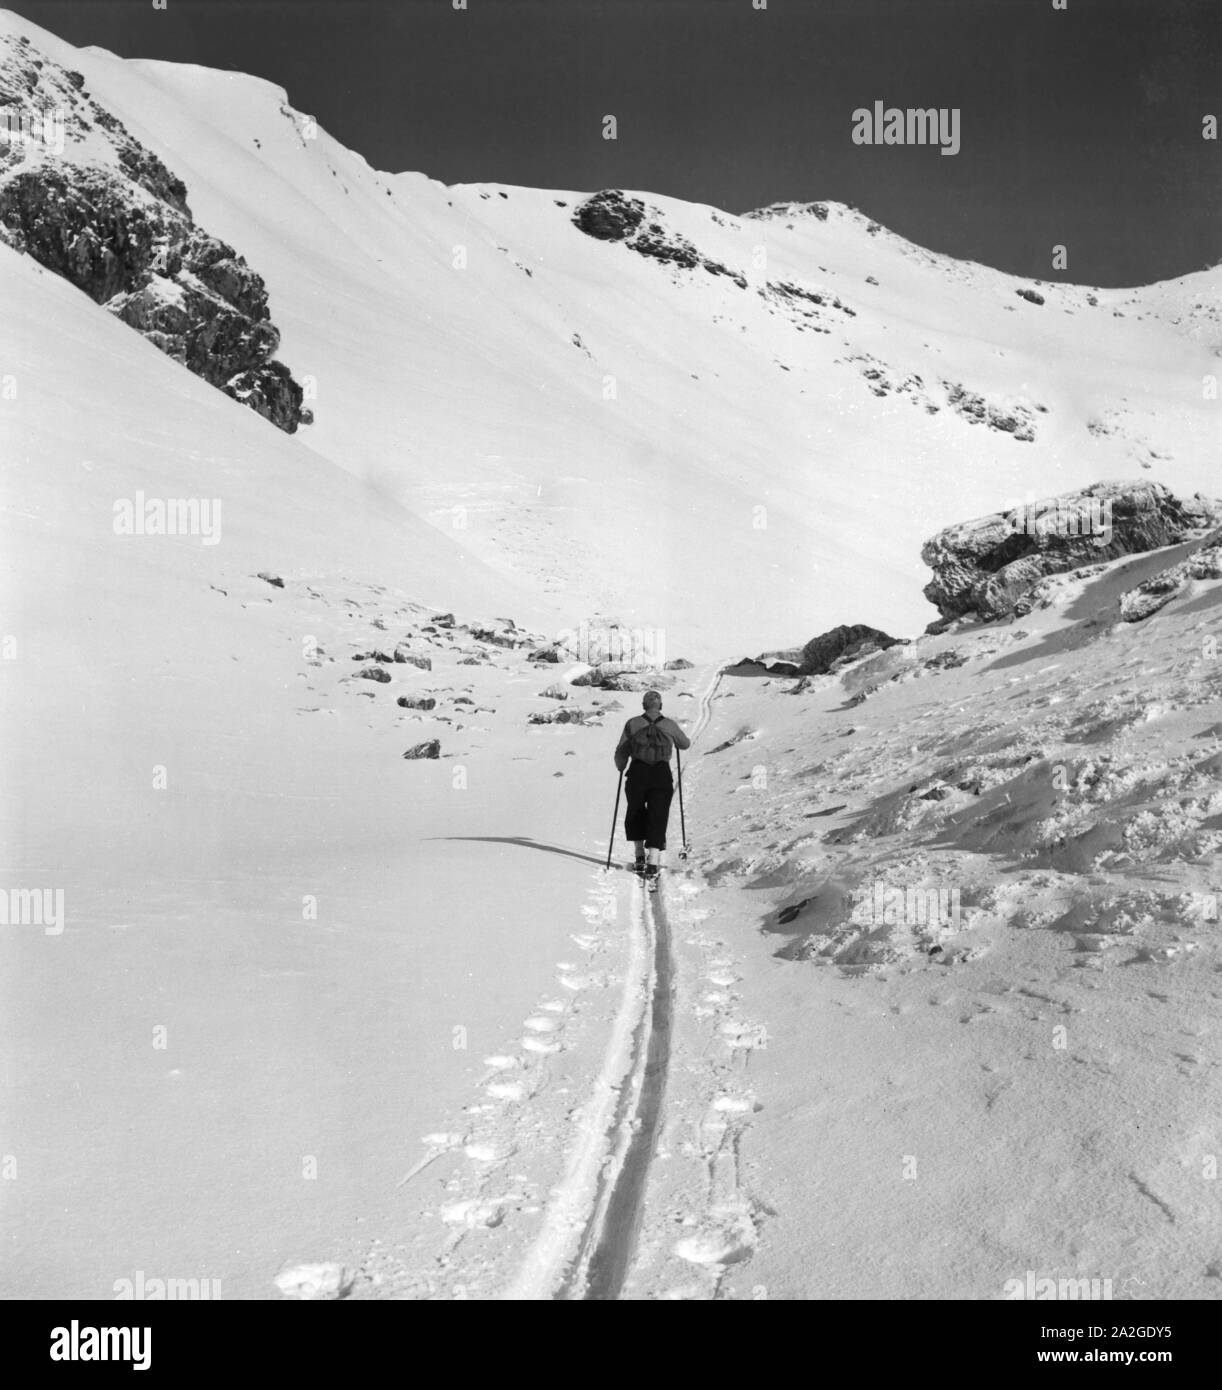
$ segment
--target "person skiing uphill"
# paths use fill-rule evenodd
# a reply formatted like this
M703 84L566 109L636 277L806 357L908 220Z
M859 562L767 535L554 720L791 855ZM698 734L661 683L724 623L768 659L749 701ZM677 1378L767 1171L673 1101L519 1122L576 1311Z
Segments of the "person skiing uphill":
M621 773L627 768L625 787L627 804L625 836L635 842L637 872L642 872L653 887L659 874L661 852L665 850L669 810L674 788L669 759L674 746L686 751L691 741L675 721L662 715L662 697L656 690L644 693L642 701L644 713L627 720L614 754L615 765Z

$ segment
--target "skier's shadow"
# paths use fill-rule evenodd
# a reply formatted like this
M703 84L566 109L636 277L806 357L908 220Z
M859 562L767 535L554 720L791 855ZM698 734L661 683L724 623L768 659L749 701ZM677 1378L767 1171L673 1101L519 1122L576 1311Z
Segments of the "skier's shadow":
M606 858L559 846L540 842L530 837L518 836L445 836L427 838L437 840L483 842L510 844L574 858L605 867Z

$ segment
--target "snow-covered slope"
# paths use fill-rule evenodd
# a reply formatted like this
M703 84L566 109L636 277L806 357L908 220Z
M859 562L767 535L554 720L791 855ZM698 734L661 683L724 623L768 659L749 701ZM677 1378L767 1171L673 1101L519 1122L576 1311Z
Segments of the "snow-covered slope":
M481 649L422 631L432 611L487 622L507 608L524 621L533 604L439 533L176 364L58 277L0 246L3 471L0 759L5 789L0 816L0 1151L19 1179L0 1183L2 1296L112 1298L116 1279L220 1278L224 1298L271 1297L279 1263L333 1247L339 1230L363 1254L362 1220L385 1231L395 1223L396 1187L440 1096L459 1106L484 1049L503 1042L503 1011L529 1012L539 988L525 962L562 953L576 872L562 860L544 888L530 882L533 855L489 844L472 874L469 845L432 838L487 832L552 838L607 815L587 786L568 800L553 794L570 739L533 737L525 719L544 680L510 690L501 672L458 663ZM397 662L383 683L357 677L356 652L403 642L435 671ZM194 530L156 534L157 505L182 501ZM402 752L432 735L445 741L441 760L404 763ZM496 702L509 738L488 749L487 715L467 708ZM432 690L436 717L395 703ZM472 793L456 794L456 766L469 770ZM21 906L46 892L47 915ZM452 1045L458 1023L470 1047Z
M977 629L894 649L802 692L727 676L710 705L711 661L666 687L668 713L705 728L686 767L698 857L647 916L635 880L601 871L615 786L610 752L622 702L601 692L540 693L561 675L460 626L507 616L544 633L604 610L664 632L668 656L714 657L791 644L842 621L910 631L931 619L919 546L942 526L1105 478L1156 478L1179 492L1216 492L1216 407L1201 390L1218 352L1217 271L1133 292L1028 285L913 248L847 208L809 204L740 217L642 192L640 225L608 239L573 225L587 194L440 185L418 174L379 175L253 78L80 51L4 15L184 181L193 215L264 277L285 360L309 390L316 421L290 437L205 383L32 259L0 245L0 422L4 496L0 714L6 907L36 888L66 896L62 929L10 919L0 931L0 1139L4 1295L106 1297L123 1277L221 1278L225 1297L270 1297L282 1263L342 1264L355 1296L546 1295L562 1288L572 1239L597 1236L607 1141L629 1142L653 994L647 928L668 923L675 971L667 1100L636 1196L642 1230L622 1287L632 1297L863 1295L990 1297L1023 1269L1111 1274L1180 1297L1217 1286L1198 1160L1217 1150L1209 920L1197 898L1217 886L1217 584L1193 578L1145 625L1117 624L1118 592L1180 554L1124 559L1011 628ZM963 934L863 928L852 893L867 884L962 888ZM131 507L180 499L206 523L182 535L130 534L114 524ZM1116 1141L1134 1106L1156 1108L1160 1127L1123 1153ZM576 704L590 722L540 726L528 716ZM1070 1128L1049 1139L1041 1102L1053 1092ZM787 926L788 961L747 932ZM439 758L401 756L435 738ZM1067 1016L1068 1048L1047 1040Z
M10 16L4 23L83 75L89 92L185 181L199 223L234 245L266 279L285 358L316 394L310 444L443 529L455 530L496 567L565 597L576 620L594 606L714 654L738 643L766 645L851 620L909 632L934 615L919 596L919 543L946 523L1105 478L1151 475L1182 493L1208 489L1215 467L1218 417L1201 383L1217 367L1219 270L1134 292L1023 283L996 272L922 251L846 207L816 204L782 206L744 217L641 192L663 243L696 248L695 269L583 234L571 219L587 194L484 185L448 188L419 174L381 174L289 106L285 92L258 78L77 50Z
M1222 874L1222 569L1215 536L1210 565L1150 619L1124 622L1121 597L1201 551L1200 540L1061 578L1054 599L1019 620L918 639L806 681L724 673L710 700L711 722L685 761L692 860L671 870L644 917L623 876L604 879L565 980L577 991L557 1041L607 992L605 961L640 922L664 934L674 965L661 985L668 1041L641 1221L621 1297L649 1299L1017 1299L1050 1278L1063 1299L1218 1299L1215 1175L1222 1060L1217 1022ZM542 1212L525 1172L555 1172L566 1117L543 1087L525 1117L472 1103L458 1122L498 1166L474 1170L439 1111L429 1168L414 1176L405 1201L427 1235L411 1257L380 1255L364 1269L353 1296L490 1297L525 1286L549 1249L549 1218L568 1210L574 1162ZM469 1215L473 1235L459 1246L444 1241L438 1211ZM587 1110L567 1141L578 1160Z

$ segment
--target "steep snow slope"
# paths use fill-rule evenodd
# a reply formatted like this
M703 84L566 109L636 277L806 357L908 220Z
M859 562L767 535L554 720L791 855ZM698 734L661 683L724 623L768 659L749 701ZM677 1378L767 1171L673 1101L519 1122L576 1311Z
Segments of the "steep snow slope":
M382 175L291 108L283 91L256 78L71 49L21 21L7 19L55 57L84 73L89 90L185 180L198 219L237 247L266 278L286 360L316 383L311 443L443 529L457 529L489 561L571 601L575 619L595 606L714 653L740 642L768 645L848 620L908 631L934 616L919 595L918 542L949 522L1107 477L1154 476L1182 493L1206 489L1215 466L1218 407L1202 391L1220 345L1217 270L1137 292L1041 285L1042 306L1018 296L1022 281L923 251L836 204L782 207L744 218L642 192L663 243L690 245L727 274L677 264L581 233L571 219L584 194L488 186L445 187L418 174Z
M0 928L0 1149L18 1179L1 1183L4 1296L109 1298L121 1277L221 1278L224 1297L269 1297L280 1261L338 1246L346 1259L365 1252L364 1220L391 1227L396 1187L442 1095L459 1105L480 1058L538 998L538 964L562 953L578 871L564 858L538 887L528 849L432 842L427 837L478 833L555 837L606 828L603 800L578 787L570 802L554 794L565 740L527 735L536 685L515 689L420 630L428 605L478 619L531 606L440 534L181 368L62 280L0 246L6 312L0 316L3 600L0 720L4 924ZM115 506L145 500L204 502L197 534L118 534ZM417 652L436 651L437 674L399 664L385 684L354 678L353 652L406 637ZM458 694L490 686L518 745L487 751ZM63 893L61 923L21 915L21 893ZM395 697L437 684L437 721L397 708ZM432 732L446 741L441 761L403 762L400 753ZM471 794L455 794L455 757L469 767Z

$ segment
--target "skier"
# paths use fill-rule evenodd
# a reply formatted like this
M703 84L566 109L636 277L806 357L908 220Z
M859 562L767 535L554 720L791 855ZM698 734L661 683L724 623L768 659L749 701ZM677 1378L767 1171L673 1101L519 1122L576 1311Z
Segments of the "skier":
M627 720L614 754L615 765L622 773L627 766L626 789L627 808L625 824L625 837L635 842L635 871L643 874L651 888L656 886L661 865L660 856L666 845L666 829L674 786L669 764L673 746L686 751L691 741L674 720L661 715L662 699L658 691L650 690L643 695L644 714Z

